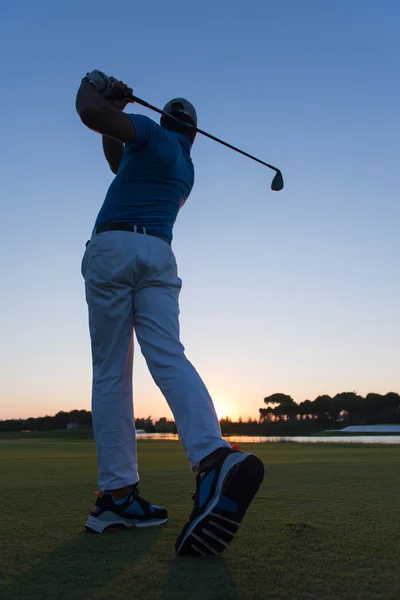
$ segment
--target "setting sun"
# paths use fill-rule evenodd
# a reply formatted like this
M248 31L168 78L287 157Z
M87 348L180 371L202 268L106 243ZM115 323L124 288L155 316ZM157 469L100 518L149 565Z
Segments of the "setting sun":
M222 399L218 398L220 399L213 399L214 404L217 415L217 416L219 420L226 417L231 415L230 414L232 409L231 403L227 400Z

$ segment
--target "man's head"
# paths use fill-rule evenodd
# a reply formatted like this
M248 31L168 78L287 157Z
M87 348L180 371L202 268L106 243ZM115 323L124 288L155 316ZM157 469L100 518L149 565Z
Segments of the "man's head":
M197 127L197 114L195 108L190 102L183 98L176 98L171 100L164 106L163 111L175 117L181 121L188 123L189 127L177 122L173 119L171 119L164 115L161 116L160 122L161 126L171 131L175 131L188 137L193 144L197 132L195 131L189 125Z

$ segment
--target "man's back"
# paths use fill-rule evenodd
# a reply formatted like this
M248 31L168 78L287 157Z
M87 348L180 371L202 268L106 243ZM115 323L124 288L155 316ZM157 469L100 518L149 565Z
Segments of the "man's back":
M110 187L96 221L96 225L108 222L127 222L137 224L162 234L172 241L172 229L181 205L187 200L194 183L194 168L190 156L191 142L185 135L165 129L143 115L129 115L136 129L136 143L126 144L124 155L117 174Z

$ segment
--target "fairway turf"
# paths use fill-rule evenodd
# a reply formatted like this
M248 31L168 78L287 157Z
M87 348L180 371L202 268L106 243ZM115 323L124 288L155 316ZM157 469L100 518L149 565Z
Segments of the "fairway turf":
M95 498L92 493L96 488L96 460L93 440L60 440L55 437L47 439L0 439L1 518L0 527L0 595L2 599L82 598L120 600L130 598L170 600L232 600L363 599L399 600L400 596L400 520L399 501L400 479L400 446L276 443L241 446L243 450L256 452L266 464L265 479L234 540L220 557L199 559L174 557L174 542L192 507L191 495L195 482L179 442L138 441L142 494L153 503L166 506L169 511L169 523L160 527L97 535L84 531L83 526Z

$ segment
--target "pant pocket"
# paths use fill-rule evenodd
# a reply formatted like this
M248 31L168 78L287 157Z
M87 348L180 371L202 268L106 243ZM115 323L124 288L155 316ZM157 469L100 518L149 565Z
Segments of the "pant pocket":
M83 277L84 279L85 277L85 276L87 265L87 261L88 247L87 245L81 262L81 273Z

